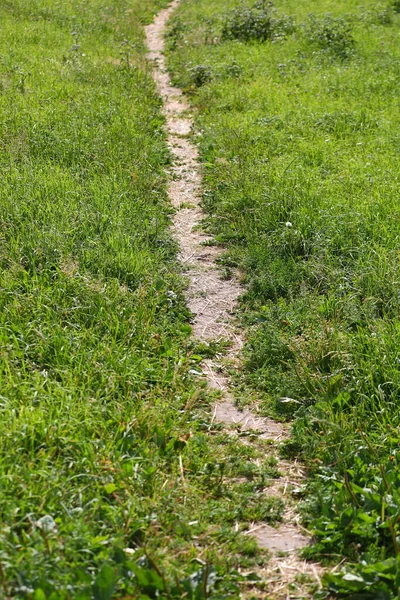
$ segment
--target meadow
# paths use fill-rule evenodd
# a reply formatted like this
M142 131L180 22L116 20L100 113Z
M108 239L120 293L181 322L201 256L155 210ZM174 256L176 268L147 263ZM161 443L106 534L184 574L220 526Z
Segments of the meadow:
M167 200L165 167L170 163L160 110L144 48L143 27L166 2L155 0L0 0L0 8L0 238L0 345L0 597L39 600L106 600L110 598L173 598L238 597L239 583L247 578L236 571L239 564L250 569L266 556L242 530L250 521L265 520L272 523L280 518L280 501L263 497L264 478L277 476L275 461L265 457L265 446L246 447L211 423L210 406L213 400L200 377L199 361L219 349L191 341L190 315L183 299L185 280L176 261L176 245L168 231L172 210Z
M400 586L400 373L399 366L400 302L399 139L400 2L309 0L242 1L183 0L170 25L168 41L170 68L176 83L186 91L194 108L204 176L203 206L209 215L203 225L227 249L221 262L227 278L235 267L241 269L246 287L240 307L248 338L243 375L237 378L238 403L256 401L265 413L292 422L293 435L283 452L306 463L310 477L300 499L304 521L315 536L315 545L306 554L333 566L345 559L345 567L324 579L325 590L352 599L398 599Z

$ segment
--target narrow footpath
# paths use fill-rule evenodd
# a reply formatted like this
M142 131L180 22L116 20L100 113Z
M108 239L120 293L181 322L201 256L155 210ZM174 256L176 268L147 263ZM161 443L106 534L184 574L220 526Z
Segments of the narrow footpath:
M189 106L181 89L172 86L164 55L164 36L168 20L180 1L174 0L167 9L161 10L152 24L146 28L146 38L149 51L148 56L153 65L153 74L159 93L162 98L168 136L168 144L174 160L170 171L169 198L176 211L173 218L173 233L180 247L179 258L189 282L186 294L188 307L193 313L193 335L200 341L223 341L229 343L229 350L220 363L218 358L203 361L202 370L209 386L220 391L221 396L214 409L213 419L223 424L232 435L237 435L238 429L256 431L262 438L271 440L271 455L278 457L278 467L282 477L270 481L265 494L278 496L284 500L285 508L281 524L277 528L261 523L255 523L246 533L255 537L260 546L270 551L271 559L258 573L266 583L266 588L260 597L283 598L293 599L309 597L310 582L320 586L321 568L317 565L301 560L298 551L310 542L306 531L301 527L292 490L299 487L304 479L302 467L297 463L279 459L279 443L290 435L287 427L270 419L264 418L249 410L239 411L235 406L225 365L229 363L239 367L243 338L233 317L242 288L236 276L228 280L223 278L216 260L221 257L223 250L215 245L213 239L202 231L199 225L205 216L201 207L201 174L197 148L189 138L193 125ZM243 598L249 593L254 597L255 591L243 589ZM247 437L243 443L252 443Z

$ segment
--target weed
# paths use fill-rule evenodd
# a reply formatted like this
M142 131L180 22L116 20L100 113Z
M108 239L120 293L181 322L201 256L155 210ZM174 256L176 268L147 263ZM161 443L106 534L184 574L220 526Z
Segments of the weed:
M167 33L166 39L168 47L172 51L176 49L183 38L184 30L183 24L179 18L173 17L172 16Z
M208 65L199 64L189 69L189 71L193 85L196 87L200 87L211 81L212 75L212 70Z
M225 68L225 72L229 77L238 78L240 77L243 71L242 67L234 60L233 61L227 64Z
M277 18L274 11L272 2L264 0L260 0L251 7L241 7L234 10L225 18L222 28L222 40L237 40L245 42L254 41L264 42L269 39L281 36L294 30L294 25L293 20L287 17Z
M382 10L377 12L377 22L382 25L392 25L393 23L393 11L392 7L386 7L386 8Z
M272 34L271 19L271 10L272 4L264 2L257 2L253 8L239 8L232 12L223 24L222 33L222 39L236 39L242 41L246 41L255 40L264 41L270 38Z
M333 56L338 58L345 59L349 58L354 52L355 41L352 32L351 25L342 18L335 18L330 15L318 19L315 15L311 15L307 24L304 29L306 38L311 44L316 46L322 50L327 52Z

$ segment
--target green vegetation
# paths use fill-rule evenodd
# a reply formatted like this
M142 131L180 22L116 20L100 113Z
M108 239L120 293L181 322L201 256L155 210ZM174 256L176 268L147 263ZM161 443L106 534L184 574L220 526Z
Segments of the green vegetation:
M275 461L264 460L265 447L248 447L210 424L209 398L196 378L201 357L217 351L205 343L197 348L190 340L189 316L182 297L183 284L175 260L176 249L167 229L171 210L166 200L164 168L169 161L157 99L144 55L142 26L166 2L154 0L1 0L0 97L1 326L0 467L0 597L39 600L131 598L173 598L236 597L241 577L235 570L238 564L248 567L266 558L253 541L235 530L260 519L275 522L281 512L280 502L261 497L266 477L276 477Z
M326 587L348 598L397 598L400 585L400 427L399 310L400 306L399 113L400 18L398 2L311 0L278 0L274 2L183 0L171 25L169 37L170 66L176 82L187 91L196 110L205 179L204 205L210 216L205 225L227 249L224 263L230 268L239 265L248 279L242 306L249 335L245 360L246 389L255 390L265 411L293 421L293 438L286 451L302 458L310 468L310 480L303 502L304 516L317 540L310 554L335 563L346 557L348 573L326 577Z

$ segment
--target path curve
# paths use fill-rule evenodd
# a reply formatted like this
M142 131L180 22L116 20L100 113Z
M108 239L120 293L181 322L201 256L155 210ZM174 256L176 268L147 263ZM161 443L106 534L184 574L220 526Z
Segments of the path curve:
M168 194L171 203L176 210L173 219L173 234L179 245L179 259L188 278L186 294L187 304L193 315L193 336L200 341L222 341L230 343L228 353L224 358L239 366L243 340L242 334L235 324L233 315L242 289L238 279L234 277L228 280L223 278L216 260L222 255L222 249L214 245L214 240L198 227L205 215L200 205L202 180L197 147L189 138L193 125L189 104L180 89L172 85L164 54L164 37L168 20L181 0L173 0L169 7L160 11L156 16L152 24L145 28L149 59L153 64L153 76L159 93L162 99L168 137L168 143L173 159ZM265 493L283 498L286 506L281 526L274 528L264 523L257 523L249 529L248 534L254 536L260 545L271 552L272 558L260 573L267 582L269 595L275 598L297 598L306 596L289 595L288 586L296 581L296 575L307 574L315 581L319 582L319 566L303 562L298 556L298 550L309 543L309 537L299 524L299 517L290 499L290 487L299 486L305 477L300 464L280 460L278 466L282 476L266 489ZM271 452L277 454L278 441L288 437L288 430L284 425L257 415L249 410L239 411L235 406L229 387L229 378L223 364L216 358L202 361L202 370L209 386L221 391L221 398L215 405L213 418L227 427L240 425L242 430L255 430L263 437L275 442L275 449ZM287 556L278 556L285 551Z

